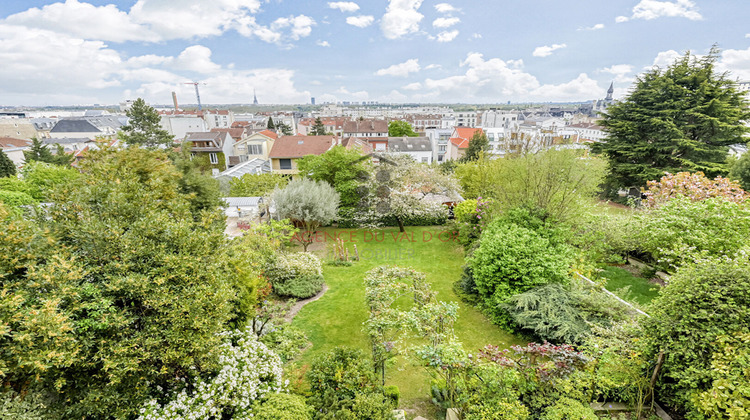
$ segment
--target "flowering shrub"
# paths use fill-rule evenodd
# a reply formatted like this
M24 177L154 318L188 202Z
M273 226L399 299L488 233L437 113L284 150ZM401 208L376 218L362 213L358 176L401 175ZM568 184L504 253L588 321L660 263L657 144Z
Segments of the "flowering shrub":
M274 292L281 296L288 296L296 298L307 298L313 296L319 292L322 288L324 280L322 274L322 265L320 259L313 254L305 252L301 253L285 253L279 254L272 268L268 271L267 275L273 286Z
M747 245L747 239L750 235L750 209L747 205L716 198L710 198L694 202L685 197L675 197L655 208L635 214L633 232L637 242L637 250L648 254L664 269L672 271L679 266L700 256L731 256Z
M171 400L162 406L157 400L150 400L140 411L139 420L168 420L222 418L223 413L232 413L235 420L248 419L253 417L252 408L254 401L263 399L268 395L281 392L284 388L282 381L282 367L280 358L263 344L257 341L255 334L249 328L243 331L239 330L222 333L225 340L220 347L219 361L221 368L217 375L209 381L198 379L192 384L173 395Z
M692 173L686 172L681 172L676 174L667 174L658 181L648 181L647 190L643 192L647 196L646 207L656 207L677 196L684 196L693 201L704 200L708 198L720 198L728 201L740 203L748 199L748 194L743 190L739 183L719 176L712 181L701 172Z

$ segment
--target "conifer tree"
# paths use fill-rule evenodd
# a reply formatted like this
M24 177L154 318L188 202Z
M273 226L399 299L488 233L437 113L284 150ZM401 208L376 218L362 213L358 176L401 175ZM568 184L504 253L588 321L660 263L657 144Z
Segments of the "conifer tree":
M16 167L14 163L10 159L1 149L0 151L0 178L10 177L16 175Z
M310 135L315 135L317 136L326 134L325 129L325 127L320 118L321 117L317 117L313 125L311 130Z
M645 186L647 181L660 179L665 173L690 172L702 171L710 178L727 175L727 146L744 142L743 135L749 130L743 123L749 116L747 103L726 73L716 73L714 66L719 54L718 48L712 48L709 54L700 58L688 52L666 69L654 68L639 76L630 94L621 102L610 107L601 122L607 133L606 142L596 144L591 148L594 152L604 154L608 160L610 172L606 183L611 189Z
M142 98L138 98L134 102L131 108L126 111L126 114L129 118L128 124L123 126L119 135L121 139L129 145L133 145L151 147L156 147L162 145L166 146L170 145L174 142L174 138L168 131L163 129L160 124L161 118L156 110L147 104Z
M275 130L275 128L276 128L272 117L269 117L269 119L267 125L267 129L271 130Z

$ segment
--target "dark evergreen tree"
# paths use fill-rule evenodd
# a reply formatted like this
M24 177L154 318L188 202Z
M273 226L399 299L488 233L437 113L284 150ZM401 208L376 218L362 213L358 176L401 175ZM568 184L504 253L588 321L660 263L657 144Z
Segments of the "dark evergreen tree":
M486 152L490 150L490 146L489 141L486 135L483 131L479 130L474 133L474 134L470 140L467 150L465 154L461 160L464 162L468 162L477 160L483 152Z
M324 135L326 134L325 127L322 121L319 117L317 117L313 125L311 130L310 135Z
M622 187L636 187L645 186L647 181L659 179L666 173L691 172L702 171L710 178L727 175L727 146L744 142L743 136L748 130L743 121L749 117L747 103L726 73L717 73L713 67L720 52L713 47L707 56L699 58L688 52L666 69L655 68L639 76L630 94L621 102L609 107L601 123L607 133L607 141L593 145L592 151L603 154L608 160L610 173L605 181L610 191Z
M282 135L289 136L289 135L293 135L293 131L290 125L283 122L279 122L277 125L277 131L280 131Z
M128 124L123 126L119 135L121 139L129 145L152 147L156 147L161 145L168 146L174 142L174 138L168 131L163 129L160 124L161 118L156 110L148 105L142 98L138 98L134 102L130 109L126 110L126 114L129 118Z
M0 149L0 178L10 177L16 175L16 166L6 154Z
M271 130L275 130L275 128L276 128L272 117L269 117L269 119L267 125L267 129Z
M54 157L49 149L47 145L43 144L40 140L34 137L32 140L32 144L30 149L23 152L25 162L38 161L42 162L51 163L54 159Z

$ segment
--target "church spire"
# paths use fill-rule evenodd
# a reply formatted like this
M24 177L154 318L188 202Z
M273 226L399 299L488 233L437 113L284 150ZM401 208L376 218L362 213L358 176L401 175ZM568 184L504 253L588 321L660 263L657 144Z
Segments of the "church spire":
M255 87L254 89L254 93L253 97L254 95L253 103L254 105L258 105L258 102L255 90Z
M613 81L607 91L606 101L612 101L613 99L613 94L614 90L613 85Z

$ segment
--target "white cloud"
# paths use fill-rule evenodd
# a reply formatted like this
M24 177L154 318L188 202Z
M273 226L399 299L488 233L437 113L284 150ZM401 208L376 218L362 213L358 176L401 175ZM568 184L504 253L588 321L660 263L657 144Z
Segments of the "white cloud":
M550 84L543 85L532 75L522 70L520 61L505 61L498 58L494 58L485 60L480 53L469 53L461 65L468 68L464 74L451 76L441 79L427 79L422 83L424 93L414 95L414 99L429 100L455 101L455 98L471 98L475 101L495 102L508 100L577 101L601 97L605 94L604 89L598 87L595 81L591 79L585 74L581 74L572 81L556 85Z
M629 19L628 17L624 16L618 16L615 18L615 22L618 23L623 23L628 21Z
M316 45L323 47L330 47L330 43L328 41L318 40L317 42L316 40Z
M128 13L135 23L147 25L165 39L183 39L197 37L218 36L231 27L232 23L259 11L261 4L259 0L182 0L178 2L158 0L138 0Z
M407 90L418 90L422 89L422 84L418 82L414 82L406 85L402 87L402 89Z
M655 0L641 0L632 10L633 14L629 19L641 19L650 20L662 17L677 17L686 18L690 20L701 20L703 17L697 10L695 3L690 0L660 1ZM627 21L628 18L618 17L617 23Z
M113 4L97 7L87 3L82 3L77 0L68 0L63 3L55 3L47 5L41 8L31 8L25 11L7 17L6 22L12 24L58 32L85 39L94 39L102 41L122 42L129 41L158 41L161 37L143 25L133 22L126 12L120 10Z
M603 89L598 86L596 81L591 79L585 73L581 73L577 78L569 82L556 85L546 84L530 92L531 97L542 98L547 101L557 101L580 100L602 97L605 93Z
M113 78L123 65L123 61L119 53L100 41L88 41L47 30L30 28L0 23L0 63L0 78L3 82L0 91L6 99L11 92L56 92L61 95L69 94L74 90L76 95L87 95L86 89L113 84Z
M446 31L440 32L437 36L437 41L440 42L448 42L452 41L456 38L460 31L456 30L451 30L453 31Z
M431 64L423 68L426 70L428 70L436 68L441 68L442 66L438 64Z
M290 38L293 40L298 40L301 38L309 36L312 30L312 26L316 24L313 18L304 15L300 15L296 16L291 16L284 18L279 18L273 22L270 27L273 30L290 27Z
M605 26L604 24L600 23L598 24L596 24L590 27L579 27L578 29L579 31L584 30L589 31L600 30L604 28Z
M453 6L447 3L439 3L434 6L437 11L441 13L451 13L460 11L460 9L456 8Z
M599 72L612 74L614 76L614 81L619 83L632 82L635 78L626 76L633 71L634 67L628 64L619 64L617 65L613 65L609 67L600 69L598 70Z
M567 47L566 44L554 44L550 46L544 46L538 47L534 50L532 55L535 57L546 57L552 54L553 51Z
M472 38L475 39L482 39L483 36L482 35L478 33L474 33L473 35L472 33Z
M150 54L126 58L100 41L90 41L50 31L0 23L0 60L3 64L0 68L0 94L6 103L70 104L81 103L112 103L138 95L152 103L168 103L173 90L185 99L194 97L192 86L181 84L195 77L190 72L198 72L205 75L199 79L207 85L201 88L201 97L205 103L250 102L254 86L264 103L306 103L309 99L309 92L297 90L294 84L294 71L282 68L274 69L237 70L222 67L211 60L211 49L201 45L190 45L175 57Z
M730 79L738 78L742 80L750 80L750 48L747 49L743 50L728 49L723 51L720 59L716 65L718 71L730 71Z
M448 18L440 17L442 18L438 18L433 21L432 26L438 28L447 28L456 24L460 22L460 18L452 17Z
M383 96L382 99L383 101L388 102L397 103L402 102L406 102L408 101L408 97L400 92L396 90L392 90L389 94Z
M181 52L177 58L176 62L179 68L200 73L213 73L219 70L222 67L211 61L211 57L212 51L207 47L200 45L194 45L187 48Z
M367 15L362 15L358 16L351 16L346 18L346 23L360 28L364 28L370 26L374 21L374 17Z
M420 66L417 59L411 59L399 64L395 64L385 68L377 70L375 74L379 76L390 76L405 77L414 72L418 72L420 70Z
M360 9L359 4L352 2L328 2L328 7L333 9L337 9L343 12L355 12Z
M337 93L343 95L348 99L357 101L361 101L369 99L369 92L365 91L350 92L346 87L342 86L334 93Z
M676 59L682 55L678 52L674 50L669 50L667 51L659 52L655 58L652 66L657 66L661 68L665 68L673 64Z
M310 34L315 21L310 17L302 15L279 19L268 27L257 23L254 14L260 11L261 0L183 0L179 2L162 0L138 0L127 13L112 4L100 7L78 0L67 0L38 8L33 8L10 16L2 22L56 32L62 35L90 40L118 42L163 42L175 39L194 39L221 35L227 31L234 29L241 35L270 43L281 43L291 40L297 40Z
M389 0L389 4L384 15L381 20L381 29L385 37L389 39L397 39L405 35L419 31L419 24L424 16L418 10L422 3L422 0Z

